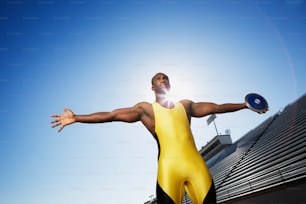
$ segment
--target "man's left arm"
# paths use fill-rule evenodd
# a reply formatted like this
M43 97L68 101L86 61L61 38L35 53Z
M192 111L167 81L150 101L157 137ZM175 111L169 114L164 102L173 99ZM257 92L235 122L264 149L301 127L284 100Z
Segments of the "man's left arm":
M192 102L190 106L191 110L191 116L194 117L202 117L215 113L225 113L232 112L247 108L246 104L244 103L232 103L220 104L204 102L197 102L199 103Z

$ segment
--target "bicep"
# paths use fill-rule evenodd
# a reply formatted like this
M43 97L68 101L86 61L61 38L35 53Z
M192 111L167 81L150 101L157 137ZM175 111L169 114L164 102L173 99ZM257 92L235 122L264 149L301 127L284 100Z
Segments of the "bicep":
M203 102L200 102L196 103L192 103L191 106L191 116L194 117L203 117L213 113L217 112L218 108L218 105L214 103Z
M113 119L113 121L117 121L128 122L130 123L140 121L141 115L141 111L138 106L133 106L135 107L125 108L117 109L112 111Z

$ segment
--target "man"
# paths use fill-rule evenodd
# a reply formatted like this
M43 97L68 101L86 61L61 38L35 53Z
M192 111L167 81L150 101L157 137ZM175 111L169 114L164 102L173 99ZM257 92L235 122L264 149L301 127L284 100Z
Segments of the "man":
M155 103L141 102L132 107L119 109L114 110L110 112L101 112L85 115L75 115L70 109L64 108L65 113L51 115L57 118L51 122L53 128L59 126L59 132L66 126L76 122L85 123L102 123L116 121L128 122L129 123L141 121L156 140L159 148L158 163L158 171L156 193L158 204L181 204L185 189L194 204L216 203L216 194L212 178L206 165L196 148L190 127L191 117L203 117L215 113L223 113L236 111L247 108L246 103L228 104L223 104L219 105L214 103L200 102L194 102L190 100L182 100L176 103L167 99L167 94L170 89L170 84L168 76L163 73L157 73L152 79L152 89L155 94Z

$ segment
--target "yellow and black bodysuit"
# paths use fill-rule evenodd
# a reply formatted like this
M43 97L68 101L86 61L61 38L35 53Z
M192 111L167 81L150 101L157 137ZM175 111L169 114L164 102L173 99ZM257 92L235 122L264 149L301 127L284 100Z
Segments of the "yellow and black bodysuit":
M169 109L161 106L156 102L152 104L155 117L155 137L159 147L158 166L157 185L156 192L158 204L181 204L184 194L185 189L194 204L216 203L216 196L213 181L208 169L204 161L196 148L193 136L190 128L190 124L184 107L181 103L177 103L174 108Z

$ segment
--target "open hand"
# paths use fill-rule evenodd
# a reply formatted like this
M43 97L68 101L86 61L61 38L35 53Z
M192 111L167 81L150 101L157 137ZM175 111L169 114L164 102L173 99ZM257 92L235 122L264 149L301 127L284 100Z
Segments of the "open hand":
M51 124L53 124L52 128L59 126L61 127L58 130L58 132L62 132L60 131L67 125L69 125L75 122L75 116L73 112L69 109L65 107L64 110L65 113L63 114L55 114L51 115L51 117L55 117L56 119L52 121L51 120Z

